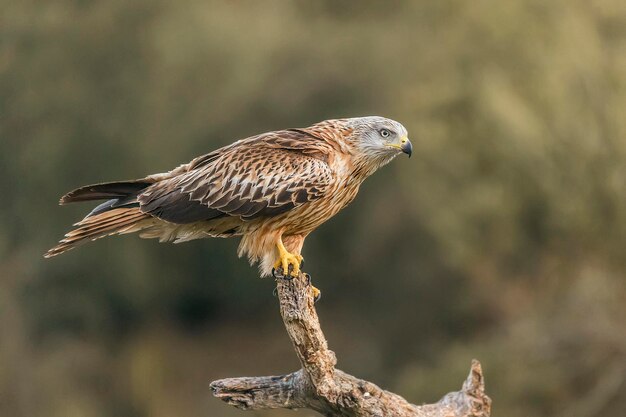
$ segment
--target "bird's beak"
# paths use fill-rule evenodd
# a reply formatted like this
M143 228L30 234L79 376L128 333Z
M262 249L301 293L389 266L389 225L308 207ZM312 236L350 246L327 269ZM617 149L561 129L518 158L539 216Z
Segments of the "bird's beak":
M410 140L405 136L403 136L401 140L400 149L409 156L409 159L411 157L413 149Z

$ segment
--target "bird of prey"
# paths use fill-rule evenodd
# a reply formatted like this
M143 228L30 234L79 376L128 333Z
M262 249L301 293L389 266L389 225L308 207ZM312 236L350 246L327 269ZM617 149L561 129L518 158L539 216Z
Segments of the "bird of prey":
M411 155L412 149L405 127L396 121L376 116L321 121L307 128L296 128L269 132L243 139L199 157L169 172L147 176L143 179L87 185L70 192L61 198L60 204L97 200L107 200L95 208L53 248L46 253L45 257L55 256L86 242L110 235L138 232L141 238L157 238L161 241L183 242L199 238L240 236L239 256L247 255L251 264L258 262L261 275L267 277L280 267L285 276L298 276L302 260L301 251L307 235L351 202L366 178L401 153Z

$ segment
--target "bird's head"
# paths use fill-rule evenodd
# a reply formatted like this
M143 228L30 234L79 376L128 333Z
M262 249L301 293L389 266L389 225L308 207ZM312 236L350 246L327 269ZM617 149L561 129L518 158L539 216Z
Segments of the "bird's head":
M355 156L363 162L371 166L374 170L386 164L401 153L405 153L410 157L412 153L412 145L408 138L408 134L406 128L399 122L389 119L377 116L355 118L347 119L347 124L352 131L350 141L353 147Z

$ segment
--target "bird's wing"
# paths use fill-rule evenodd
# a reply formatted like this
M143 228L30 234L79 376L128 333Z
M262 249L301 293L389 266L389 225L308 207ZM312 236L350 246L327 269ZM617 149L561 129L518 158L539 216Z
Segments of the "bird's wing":
M333 172L326 161L328 149L319 139L296 130L290 130L271 133L241 141L192 161L183 171L171 177L157 182L139 195L138 199L142 211L165 220L176 223L188 223L228 216L236 216L245 221L264 216L274 216L321 197L328 190L333 178Z

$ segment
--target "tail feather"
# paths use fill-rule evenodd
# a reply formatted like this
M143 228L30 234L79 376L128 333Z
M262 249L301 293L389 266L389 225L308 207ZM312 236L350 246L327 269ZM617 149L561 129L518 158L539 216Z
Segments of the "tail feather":
M115 234L121 234L143 229L139 223L151 217L144 213L137 207L130 208L117 208L87 217L74 225L78 227L68 232L62 240L54 247L47 252L44 257L48 258L72 249L84 243Z
M107 199L107 201L97 206L82 220L75 224L76 228L67 233L64 238L54 247L43 256L48 258L72 249L84 243L98 239L109 235L126 233L143 229L142 221L151 217L142 212L137 201L137 196L142 190L151 185L154 181L146 180L129 181L95 184L81 187L66 194L60 200L61 205L76 202Z
M133 220L136 216L131 210L124 210L131 213L123 213L116 217L115 218L103 220L101 223L85 224L80 223L76 225L78 228L67 233L73 238L86 237L93 236L101 232L109 231L120 225L126 226L129 220Z
M118 221L133 214L140 209L137 206L136 210L132 210L128 208L118 208L109 210L92 216L88 216L79 222L75 223L74 226L82 226L86 228L93 226L97 226L98 227L103 226L109 223Z

